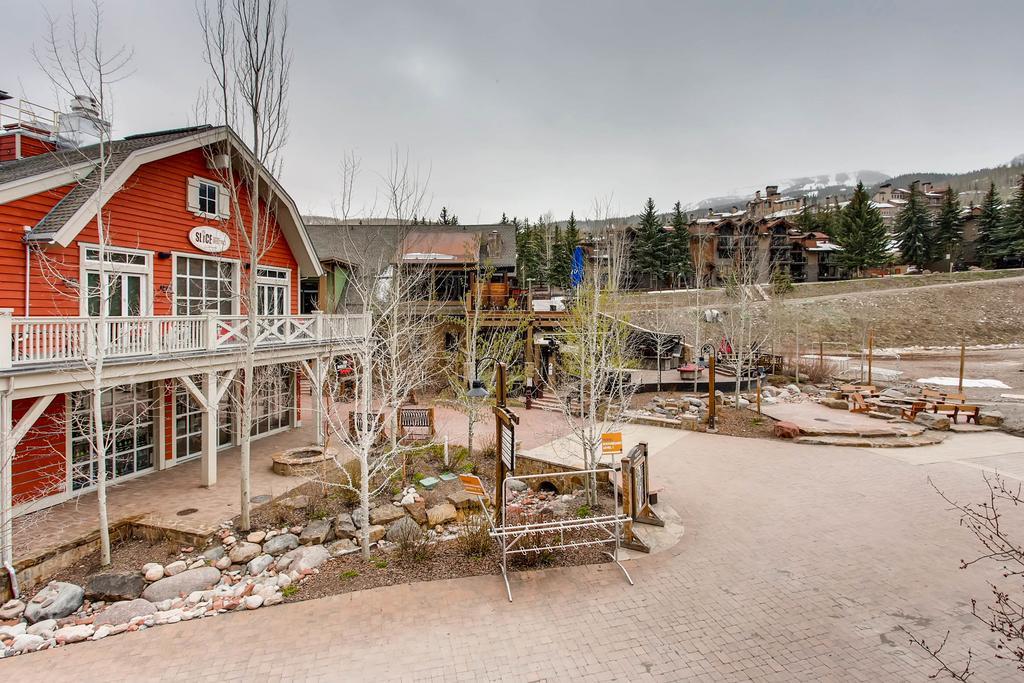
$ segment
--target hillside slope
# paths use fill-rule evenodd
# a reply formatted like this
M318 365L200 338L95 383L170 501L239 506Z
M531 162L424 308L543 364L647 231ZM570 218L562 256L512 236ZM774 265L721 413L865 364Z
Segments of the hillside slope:
M892 278L806 285L796 290L787 300L762 303L757 306L758 327L781 347L793 346L798 332L803 346L821 341L856 347L863 343L867 328L873 328L876 346L954 345L965 339L968 344L988 344L1024 342L1024 275L1019 271L990 271L988 275L1004 275L981 279L982 273L926 276L915 278ZM616 309L634 323L653 329L682 334L689 340L693 337L697 312L692 291L666 294L635 294L622 296ZM728 313L728 302L721 290L702 293L700 309L717 308Z

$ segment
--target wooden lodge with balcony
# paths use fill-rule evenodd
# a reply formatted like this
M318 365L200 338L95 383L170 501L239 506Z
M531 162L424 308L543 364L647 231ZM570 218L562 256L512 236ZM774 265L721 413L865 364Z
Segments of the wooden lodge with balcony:
M757 270L756 281L762 283L769 282L773 271L780 270L789 274L794 282L815 282L842 279L845 275L836 260L836 253L842 249L823 233L805 233L788 218L761 218L756 220L730 216L726 218L711 217L694 220L689 224L691 251L697 274L706 286L719 286L743 263Z
M269 173L262 172L257 202L265 230L256 269L256 302L243 295L251 270L245 235L252 188L236 170L250 159L250 152L230 128L202 126L138 135L109 142L103 195L99 183L100 146L62 136L61 113L48 118L20 107L0 118L0 339L0 506L5 556L10 547L11 511L15 516L63 501L96 488L99 457L105 458L108 479L114 482L169 468L192 459L202 460L200 485L211 486L217 481L217 451L238 443L240 381L250 342L255 346L256 386L254 436L263 436L299 426L301 370L320 373L328 356L344 351L367 328L364 316L343 311L323 313L300 310L300 281L324 274L292 199ZM105 454L97 454L92 436L92 381L98 376L102 384L101 412L107 434ZM106 240L100 240L96 206L101 206ZM249 324L250 305L257 308L256 326Z

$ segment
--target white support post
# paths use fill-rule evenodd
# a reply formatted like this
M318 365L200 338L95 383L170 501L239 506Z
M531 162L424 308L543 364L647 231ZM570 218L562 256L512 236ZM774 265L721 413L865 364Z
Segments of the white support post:
M313 311L314 321L314 331L315 341L320 342L325 341L326 334L324 324L324 314L318 310Z
M203 385L204 401L202 419L201 486L210 487L215 485L217 480L218 417L218 403L217 397L218 391L217 376L215 372L208 372L204 374Z
M0 310L0 369L6 369L12 367L13 357L13 320L12 322L13 309L8 308L4 308Z
M13 464L17 446L32 426L54 399L54 395L43 396L35 400L17 424L13 424L13 402L8 392L2 392L0 396L0 551L0 565L6 564L13 567Z
M313 377L312 382L313 386L312 391L314 402L314 412L316 440L317 447L324 447L326 438L324 426L323 388L326 363L321 358L317 357L312 360L311 367Z
M12 401L9 393L5 392L0 395L0 548L2 552L0 556L1 564L13 566L13 501L12 484L13 462L15 447L12 420Z
M216 350L217 346L217 334L218 330L217 319L217 309L208 309L205 313L205 337L206 349L210 351Z
M300 361L300 366L310 383L314 406L315 433L316 445L323 448L326 444L326 437L324 425L323 387L328 363L319 356L308 361L304 360Z
M149 350L151 355L159 355L161 351L160 319L156 317L152 317L149 321L149 338L150 348Z

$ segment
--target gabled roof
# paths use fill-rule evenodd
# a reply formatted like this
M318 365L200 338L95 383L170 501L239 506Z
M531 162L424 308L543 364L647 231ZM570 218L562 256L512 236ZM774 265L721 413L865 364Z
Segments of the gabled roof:
M453 226L440 225L355 224L323 216L305 216L304 221L315 251L322 262L332 261L365 268L376 268L395 263L403 245L415 244L414 251L420 254L451 252L453 247L461 243L458 238L463 235L480 241L480 260L497 268L514 268L517 260L515 226L502 224ZM464 262L447 259L448 263ZM426 261L436 263L441 261Z
M0 204L75 182L77 183L26 236L26 240L68 246L95 215L98 198L104 203L110 198L97 197L98 175L96 171L101 156L101 146L97 144L75 149L45 154L0 164ZM250 164L252 160L251 153L242 140L228 127L198 126L130 136L109 142L104 150L107 154L106 170L109 187L120 188L141 165L212 144L226 142L232 152ZM270 173L261 168L264 183L269 186L269 195L264 198L275 210L278 223L293 254L304 274L319 275L322 269L306 233L294 202Z

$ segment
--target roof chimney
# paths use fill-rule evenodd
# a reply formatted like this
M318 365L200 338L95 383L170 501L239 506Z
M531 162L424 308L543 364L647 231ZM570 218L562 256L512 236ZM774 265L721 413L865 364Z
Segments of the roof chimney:
M99 142L101 136L109 134L110 130L110 123L100 118L99 103L93 97L78 95L72 99L69 112L62 114L59 120L59 136L65 145L79 147Z

